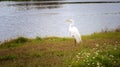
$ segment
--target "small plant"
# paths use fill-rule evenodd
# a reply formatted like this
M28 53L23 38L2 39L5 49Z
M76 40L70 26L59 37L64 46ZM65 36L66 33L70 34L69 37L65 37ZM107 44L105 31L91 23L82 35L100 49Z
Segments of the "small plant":
M0 47L7 47L7 48L19 46L19 45L27 42L31 40L30 39L23 37L19 37L16 39L14 39L6 41L0 45Z
M115 32L120 32L120 25L116 30L115 28Z
M119 65L119 63L116 63L120 61L120 52L119 48L113 47L112 48L108 46L107 47L107 48L103 50L97 49L97 48L85 50L80 51L76 56L72 59L71 64L70 66L75 67L112 67L110 66L114 67L118 67ZM106 49L109 48L111 49Z
M20 37L12 41L15 43L24 43L28 41L29 41L29 39L24 37Z
M36 40L42 40L42 38L38 36L37 35Z
M7 55L5 56L0 56L0 60L12 60L17 59L17 56L13 55Z

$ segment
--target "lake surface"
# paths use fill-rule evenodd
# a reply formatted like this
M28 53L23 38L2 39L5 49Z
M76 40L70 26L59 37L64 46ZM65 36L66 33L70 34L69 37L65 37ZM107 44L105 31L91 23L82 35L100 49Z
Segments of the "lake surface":
M107 28L108 29L114 29L120 26L120 3L89 3L91 4L85 3L66 3L66 5L63 1L59 1L64 3L63 4L55 3L43 2L45 1L39 2L32 2L34 1L26 2L16 2L12 1L10 2L6 1L2 1L1 3L0 1L0 41L3 41L8 39L15 38L21 36L32 38L33 38L37 36L44 37L51 36L68 37L70 36L68 31L69 23L65 23L65 20L71 18L75 21L75 25L79 30L82 35L84 35L91 34L95 32L99 32ZM68 0L64 2L71 1L72 0Z

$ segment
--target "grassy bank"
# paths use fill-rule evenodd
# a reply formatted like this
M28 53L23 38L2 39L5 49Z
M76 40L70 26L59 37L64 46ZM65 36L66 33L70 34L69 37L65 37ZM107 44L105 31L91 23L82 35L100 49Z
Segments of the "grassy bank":
M65 38L53 37L49 37L43 38L37 37L34 39L30 39L22 37L8 41L5 42L0 45L0 67L119 67L120 65L120 32L104 32L102 33L95 33L91 35L82 36L83 40L83 42L75 46L74 44L74 40L71 38Z

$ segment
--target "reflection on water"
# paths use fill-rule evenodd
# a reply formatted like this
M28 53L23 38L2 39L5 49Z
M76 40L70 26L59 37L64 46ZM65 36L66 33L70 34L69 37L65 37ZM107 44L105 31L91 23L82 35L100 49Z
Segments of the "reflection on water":
M6 40L7 39L14 38L20 36L31 37L42 36L40 37L53 36L60 36L64 37L69 36L68 29L69 24L65 23L64 21L67 19L71 18L75 20L75 24L78 28L80 32L82 35L91 34L91 33L100 31L107 28L109 29L113 29L117 28L120 24L120 3L99 3L94 4L90 2L92 4L88 4L88 2L85 3L81 2L73 2L70 0L70 2L66 1L49 1L31 2L33 1L27 2L0 2L0 41Z
M12 4L8 4L8 6L22 7L24 7L28 10L33 8L40 9L48 9L59 8L63 6L57 2L53 3L55 2L43 2L45 1L41 2L43 1L39 2L34 2L30 1L32 2L24 2Z
M62 4L90 4L103 3L120 3L120 1L70 1L72 0L66 1L59 0L51 1L52 0L48 1L50 0L44 1L45 0L41 1L43 0L39 1L34 1L36 2L32 1L24 2L20 2L12 4L6 4L9 6L17 6L15 7L20 6L26 7L26 9L36 8L39 9L46 9L46 8L50 9L54 8L58 8L62 7Z

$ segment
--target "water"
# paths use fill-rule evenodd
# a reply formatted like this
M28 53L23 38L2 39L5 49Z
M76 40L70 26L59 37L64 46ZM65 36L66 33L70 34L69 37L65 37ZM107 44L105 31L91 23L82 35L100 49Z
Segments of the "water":
M106 29L106 28L110 29L114 29L118 27L120 24L120 3L107 3L85 4L78 4L80 3L74 4L76 3L72 4L47 4L45 5L40 2L32 2L34 1L26 2L10 2L4 1L6 2L0 2L0 41L2 41L13 38L21 36L32 38L36 37L37 36L44 37L49 36L53 36L66 37L70 36L68 30L68 28L69 24L64 22L67 19L71 18L75 20L75 24L76 26L79 30L82 35L90 34L92 33L101 31L102 29Z

